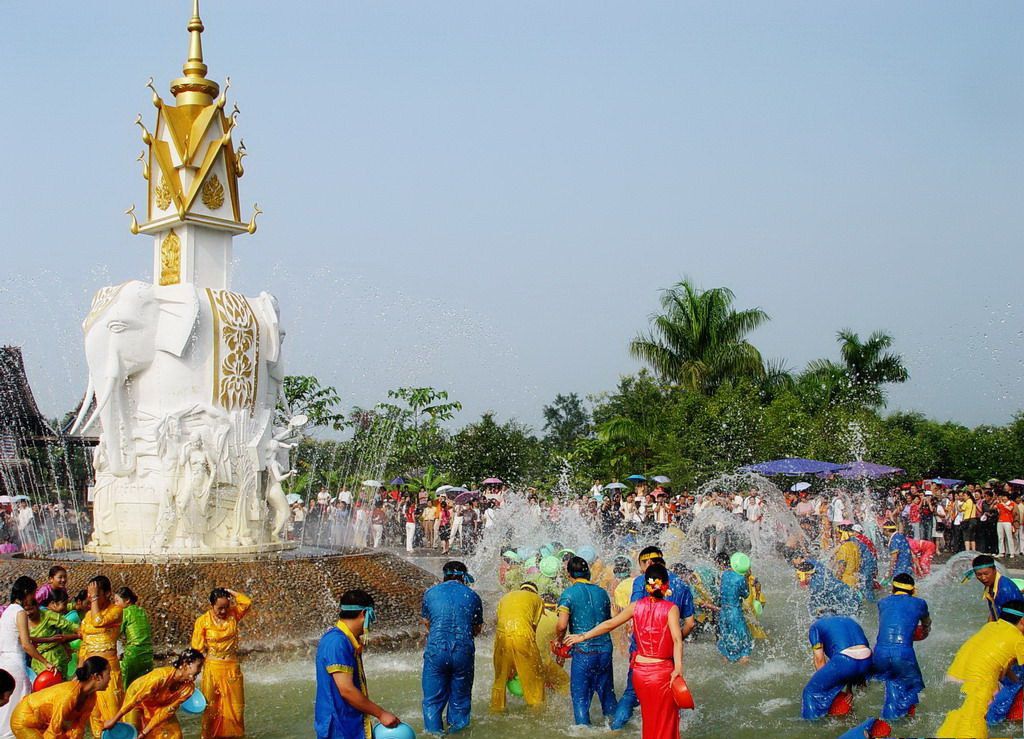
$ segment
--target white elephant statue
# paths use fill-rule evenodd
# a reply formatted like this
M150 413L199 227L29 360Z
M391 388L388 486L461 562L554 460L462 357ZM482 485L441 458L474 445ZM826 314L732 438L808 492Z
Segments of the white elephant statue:
M230 291L196 287L191 283L162 286L136 280L98 290L83 325L90 383L71 434L99 438L94 495L95 536L92 545L96 551L122 554L203 550L218 551L265 539L266 505L253 502L263 489L262 477L269 464L266 441L271 438L273 415L283 379L282 337L276 300L266 292L252 299ZM197 510L179 497L190 495L189 465L180 464L181 451L190 444L201 447L212 460L207 501L202 506L209 518L205 523L184 524L174 510Z

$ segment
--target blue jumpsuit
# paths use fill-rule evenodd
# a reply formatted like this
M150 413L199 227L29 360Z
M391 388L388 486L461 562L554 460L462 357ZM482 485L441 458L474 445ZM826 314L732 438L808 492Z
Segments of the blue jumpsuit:
M868 546L862 541L855 537L854 539L860 550L861 559L860 572L863 584L863 589L862 596L865 601L872 602L875 600L875 590L874 585L878 575L878 568L877 559Z
M872 657L873 678L885 682L885 699L880 718L890 720L902 718L919 702L919 693L925 686L913 647L913 632L921 621L929 617L927 602L922 599L905 593L891 595L878 602L879 620L879 629Z
M897 532L892 535L888 548L889 552L897 552L898 554L895 564L890 574L890 578L898 574L907 574L913 576L913 562L912 553L906 536Z
M871 735L868 733L872 730L879 719L872 717L863 722L840 735L837 739L863 739Z
M590 708L593 696L597 694L604 716L610 716L616 711L617 703L614 693L612 661L613 646L610 635L605 634L576 645L573 649L570 673L570 694L573 706L574 717L576 725L590 725ZM606 590L585 580L578 579L561 594L558 606L559 613L567 612L569 616L569 633L582 634L611 617L611 602Z
M423 702L422 707L425 731L441 734L444 729L442 715L447 707L448 732L457 732L470 724L472 687L474 676L474 628L483 624L482 601L475 592L459 580L453 579L438 584L428 589L423 596L421 617L430 621L430 626L424 656L422 679Z
M807 559L809 563L813 565L814 571L808 585L810 592L808 603L808 609L811 616L816 618L824 613L834 613L840 615L853 615L859 612L862 600L859 593L837 578L819 561L812 559Z
M689 618L694 617L694 609L692 593L684 581L676 573L669 572L669 586L672 594L666 598L679 608L681 625ZM611 725L611 730L619 730L630 720L638 702L632 682L632 668L627 672L626 687L616 709ZM635 602L646 596L644 575L640 575L634 578L630 601ZM630 645L630 656L634 655L636 651L635 639L631 636Z
M734 662L751 654L753 641L744 615L741 600L749 595L749 588L745 577L730 569L723 572L721 579L721 595L718 625L719 629L718 651L730 661Z
M847 684L864 682L870 673L871 658L857 659L841 653L852 647L867 647L868 641L862 627L854 620L846 616L830 616L814 621L809 630L809 640L813 648L822 648L829 661L814 673L803 690L802 699L802 719L815 720L827 715L834 700Z
M1013 682L1008 678L1001 679L999 689L989 706L986 716L986 723L993 725L1001 723L1006 720L1018 695L1024 687L1024 666L1013 663L1011 669L1017 679Z

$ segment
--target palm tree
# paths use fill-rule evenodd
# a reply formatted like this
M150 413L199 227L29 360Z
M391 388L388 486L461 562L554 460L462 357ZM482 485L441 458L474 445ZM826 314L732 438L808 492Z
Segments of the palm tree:
M838 375L843 375L850 400L872 407L885 406L886 398L882 385L889 383L903 383L909 379L909 372L903 364L901 355L886 351L893 345L893 337L882 331L874 331L866 341L862 341L858 334L848 329L837 331L837 340L840 344L841 364L826 360L817 360L809 364L807 373L810 377L829 378L833 383Z
M662 380L696 392L711 393L725 381L741 377L759 378L764 376L765 370L760 352L744 338L751 332L768 321L770 317L759 308L738 311L733 308L734 292L724 287L701 290L685 279L662 293L661 302L663 313L652 316L652 331L648 334L640 334L630 343L630 352L636 358L647 363Z

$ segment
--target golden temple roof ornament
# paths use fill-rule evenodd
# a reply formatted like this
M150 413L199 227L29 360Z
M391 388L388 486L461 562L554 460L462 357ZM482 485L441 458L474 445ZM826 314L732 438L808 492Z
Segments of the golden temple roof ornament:
M145 222L132 227L140 232L157 235L184 220L234 234L251 233L255 230L255 216L243 220L239 202L238 179L245 173L241 160L246 154L242 144L236 152L231 138L239 113L237 104L228 112L226 108L230 78L226 78L223 87L206 77L208 68L204 61L201 35L204 29L197 0L193 0L191 17L187 26L190 36L188 57L183 67L184 76L172 81L170 88L175 100L162 100L151 79L147 83L157 115L155 128L151 131L146 128L141 115L136 119L146 150L143 154L143 176L149 182Z
M199 12L199 0L193 0L193 12L187 28L190 34L188 58L183 66L184 77L173 80L170 88L179 106L188 105L209 105L218 94L220 86L205 77L208 68L203 59L201 34L205 30Z

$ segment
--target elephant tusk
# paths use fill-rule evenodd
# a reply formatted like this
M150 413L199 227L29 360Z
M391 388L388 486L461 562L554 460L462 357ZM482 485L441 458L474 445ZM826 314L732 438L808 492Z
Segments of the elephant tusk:
M91 404L95 388L91 372L88 376L87 388L84 395L79 412L73 424L68 433L72 436L76 435L83 427L82 423Z

